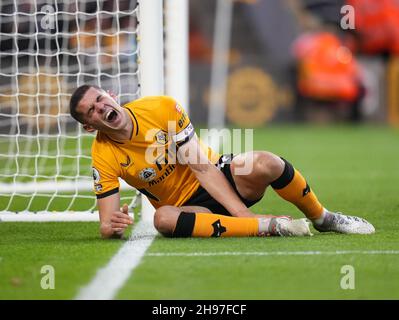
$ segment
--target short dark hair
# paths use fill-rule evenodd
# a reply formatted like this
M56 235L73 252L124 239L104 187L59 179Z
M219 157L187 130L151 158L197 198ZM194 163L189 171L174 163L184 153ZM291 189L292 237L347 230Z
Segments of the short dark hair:
M77 88L73 93L71 97L69 106L70 108L70 113L73 118L79 122L83 124L84 124L82 114L78 113L76 109L79 103L85 94L90 88L94 88L99 90L103 90L101 88L95 85L89 85L85 84Z

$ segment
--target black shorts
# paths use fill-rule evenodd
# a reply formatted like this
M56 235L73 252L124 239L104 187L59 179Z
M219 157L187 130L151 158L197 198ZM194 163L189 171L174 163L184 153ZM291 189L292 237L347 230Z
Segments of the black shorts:
M195 193L181 206L200 206L208 208L211 212L216 214L231 215L225 207L218 202L201 186L199 186ZM220 157L219 161L215 164L218 168L224 175L236 193L242 201L247 207L250 207L261 200L261 198L257 200L249 200L242 197L239 193L237 189L233 178L230 169L230 164L233 158L233 154L227 154Z

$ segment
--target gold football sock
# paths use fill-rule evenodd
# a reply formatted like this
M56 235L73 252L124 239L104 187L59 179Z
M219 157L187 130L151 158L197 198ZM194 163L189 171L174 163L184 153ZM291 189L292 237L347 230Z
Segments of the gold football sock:
M284 158L285 166L283 173L278 179L271 183L271 185L276 192L284 199L296 205L305 215L308 219L313 220L321 218L323 216L324 208L318 200L316 196L310 188L303 176L287 161Z
M172 237L242 237L263 235L266 233L269 226L269 219L265 218L247 217L234 217L210 213L181 212L176 225L175 229Z

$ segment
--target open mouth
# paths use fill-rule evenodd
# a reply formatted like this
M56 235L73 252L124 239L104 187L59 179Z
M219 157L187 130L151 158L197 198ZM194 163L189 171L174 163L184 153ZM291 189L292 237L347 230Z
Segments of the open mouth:
M105 119L107 120L105 121L112 122L117 118L117 112L113 110L109 111L106 115Z

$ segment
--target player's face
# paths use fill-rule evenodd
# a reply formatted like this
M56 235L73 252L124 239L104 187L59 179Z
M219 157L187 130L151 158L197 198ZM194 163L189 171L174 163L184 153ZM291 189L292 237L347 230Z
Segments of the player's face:
M85 94L79 103L77 110L83 116L83 120L86 126L87 127L106 132L123 129L126 127L129 117L124 109L105 91L94 88L90 88Z

